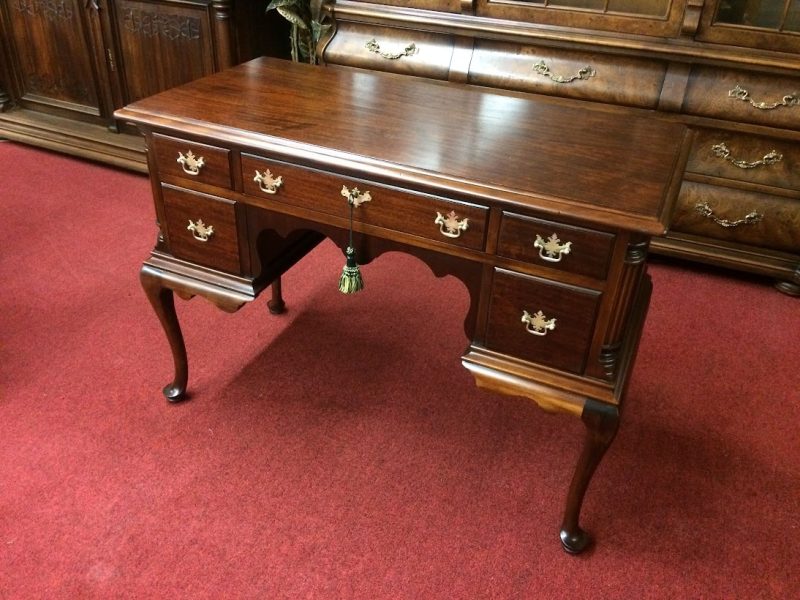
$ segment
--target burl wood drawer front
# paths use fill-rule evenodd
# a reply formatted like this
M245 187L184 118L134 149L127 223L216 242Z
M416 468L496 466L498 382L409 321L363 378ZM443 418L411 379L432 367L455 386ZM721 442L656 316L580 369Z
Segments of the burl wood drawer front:
M540 364L575 373L582 373L593 332L600 296L600 292L524 275L501 269L495 269L490 306L486 342L488 348Z
M687 171L698 174L790 189L800 190L800 149L796 144L782 140L716 130L701 130L697 133L687 166Z
M733 70L727 70L714 67L694 66L690 76L684 102L684 111L691 114L720 118L737 122L747 122L791 129L800 129L800 78Z
M503 212L497 253L501 256L560 270L601 279L606 277L615 236L612 234L511 213Z
M418 76L442 80L447 79L452 58L454 45L453 36L449 35L342 21L337 23L337 32L324 51L325 60L331 63ZM372 99L378 103L380 99Z
M231 186L229 150L223 148L187 140L155 134L151 137L160 176L169 175L227 188Z
M353 217L356 221L480 251L484 247L488 208L429 195L412 193L336 175L325 173L251 155L242 154L242 165L244 190L246 194L299 206L341 217L349 217L348 198L342 195L343 186L352 191L357 188L360 193L369 192L371 199L354 208Z
M475 84L626 105L653 108L657 106L666 70L665 63L641 59L551 48L487 41L477 41L469 71L469 82Z
M683 182L671 227L674 231L688 233L725 241L740 243L781 251L800 253L800 200L692 182Z
M240 272L240 259L236 219L235 202L202 193L162 186L162 194L166 219L166 226L170 251L174 256L221 270L234 273Z

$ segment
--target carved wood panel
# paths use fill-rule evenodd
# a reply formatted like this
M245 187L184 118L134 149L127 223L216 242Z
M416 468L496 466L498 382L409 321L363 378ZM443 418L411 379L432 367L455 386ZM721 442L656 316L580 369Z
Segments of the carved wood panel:
M93 65L94 51L91 44L84 7L85 0L10 0L7 7L7 15L10 22L9 40L15 60L21 103L29 107L37 105L95 115L101 113L96 74Z
M157 3L138 0L118 0L115 4L115 26L117 31L124 74L125 104L215 72L213 40L208 3L193 4L164 2Z

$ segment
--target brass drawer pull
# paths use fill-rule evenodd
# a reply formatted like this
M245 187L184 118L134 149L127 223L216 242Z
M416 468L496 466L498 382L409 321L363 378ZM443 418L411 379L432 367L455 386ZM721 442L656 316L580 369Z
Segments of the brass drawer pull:
M587 80L596 75L595 69L588 65L578 70L577 74L570 76L563 76L554 74L542 59L533 66L533 70L539 74L548 77L554 82L560 84L570 83L576 80Z
M744 225L749 225L758 223L763 219L763 215L755 211L749 213L740 219L734 220L723 219L716 216L712 208L706 202L700 202L695 205L695 210L702 215L712 220L719 226L727 228L732 228Z
M437 216L434 221L434 223L440 226L440 233L446 237L451 238L459 238L462 232L468 230L468 217L460 221L454 211L450 211L445 217L437 210Z
M547 319L541 310L532 315L523 309L523 314L521 320L526 326L526 331L532 335L543 336L547 335L547 332L556 328L556 318Z
M255 169L255 175L253 181L259 184L259 189L263 192L269 194L277 194L278 188L282 186L283 181L281 176L274 177L269 169L268 169L262 173Z
M737 84L734 89L728 91L728 96L732 98L750 103L754 108L761 110L771 110L782 107L790 107L800 104L800 97L797 93L786 95L779 101L773 103L761 102L757 102L751 98L748 91L742 88Z
M537 233L533 248L538 248L540 258L549 262L560 262L565 254L569 254L571 250L571 242L562 243L554 232L545 242Z
M214 229L213 225L205 225L202 220L198 219L196 223L190 220L187 229L192 232L193 237L197 240L203 242L207 242L214 233Z
M190 149L185 156L180 152L176 162L181 164L183 171L190 175L197 176L200 172L200 171L205 164L203 156L196 157Z
M365 45L366 49L373 53L377 54L383 58L389 60L397 60L405 57L409 57L417 54L419 50L414 42L409 43L403 50L402 52L392 53L381 50L379 44L375 38L371 38Z
M762 166L770 165L779 162L783 159L783 155L773 149L766 154L761 159L754 161L747 161L735 158L731 156L731 152L724 142L712 146L712 151L714 155L727 161L739 168L744 169L750 169Z
M357 186L350 191L346 186L342 186L341 195L348 199L348 204L357 208L363 203L371 201L371 196L369 191L361 193Z

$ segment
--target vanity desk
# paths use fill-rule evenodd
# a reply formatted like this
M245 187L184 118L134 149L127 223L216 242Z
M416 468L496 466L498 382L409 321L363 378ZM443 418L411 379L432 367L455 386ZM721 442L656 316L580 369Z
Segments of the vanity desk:
M391 249L408 252L428 264L437 276L454 275L464 283L471 301L463 324L469 343L461 359L482 388L531 399L549 411L566 411L582 419L588 432L568 491L560 538L566 551L580 553L591 539L579 526L579 511L591 476L617 431L620 410L642 330L651 287L645 263L650 237L665 233L691 143L686 127L613 107L340 66L322 67L261 58L139 101L116 112L117 118L137 125L144 134L158 226L157 243L141 269L141 282L166 333L174 358L175 377L163 390L169 401L183 398L188 380L187 356L172 297L202 296L231 313L271 286L270 310L283 310L279 277L327 236L344 250L351 246L360 265ZM331 285L336 285L345 257L331 268Z

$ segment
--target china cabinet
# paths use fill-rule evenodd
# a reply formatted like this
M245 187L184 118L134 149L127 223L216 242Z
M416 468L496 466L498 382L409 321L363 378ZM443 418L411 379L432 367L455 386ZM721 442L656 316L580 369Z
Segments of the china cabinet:
M214 72L269 51L271 41L262 2L218 0L3 0L0 4L0 136L141 170L146 168L140 136L117 134L119 128L112 111L130 102Z
M653 241L653 248L660 253L774 277L783 292L800 294L800 183L796 174L800 151L800 0L370 0L337 0L328 12L332 28L317 50L323 62L434 78L654 111L662 118L688 124L697 134L667 237Z

